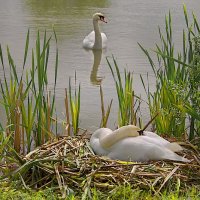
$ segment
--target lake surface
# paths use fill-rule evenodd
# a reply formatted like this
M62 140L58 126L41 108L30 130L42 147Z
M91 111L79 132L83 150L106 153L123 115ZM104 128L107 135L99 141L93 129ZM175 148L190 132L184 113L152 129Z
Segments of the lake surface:
M46 28L48 35L53 34L52 27L54 26L58 38L59 60L59 64L57 88L57 113L60 119L64 119L64 88L68 88L68 83L69 77L74 77L75 70L77 75L77 79L81 84L81 127L94 130L99 126L101 118L99 87L100 82L103 88L106 107L111 99L114 98L109 124L112 128L116 124L118 103L113 79L106 61L106 56L110 56L114 55L122 73L125 67L134 72L134 83L135 93L145 99L146 97L140 79L140 73L144 76L149 72L150 78L150 86L154 89L155 82L151 68L146 58L136 42L140 43L146 48L153 48L156 42L159 42L159 38L157 28L159 24L163 28L165 16L170 8L173 19L174 39L178 49L182 44L181 36L185 23L183 12L183 1L179 0L145 0L141 1L137 0L91 0L20 0L16 1L10 0L0 0L0 41L5 52L7 44L8 45L20 72L22 66L26 34L30 28L31 45L33 48L38 29L43 33ZM82 41L87 34L93 30L92 21L92 14L99 11L105 14L108 24L100 24L102 32L105 32L108 38L108 49L100 54L96 53L95 65L94 62L94 55L92 51L85 51L82 47ZM51 47L50 64L48 71L51 86L54 80L55 46L55 41L52 41ZM195 0L186 0L185 3L191 16L193 10L199 19L200 11L199 1ZM142 109L144 120L148 120L147 106L144 104ZM2 77L2 68L0 68L0 77ZM0 122L4 116L0 113Z

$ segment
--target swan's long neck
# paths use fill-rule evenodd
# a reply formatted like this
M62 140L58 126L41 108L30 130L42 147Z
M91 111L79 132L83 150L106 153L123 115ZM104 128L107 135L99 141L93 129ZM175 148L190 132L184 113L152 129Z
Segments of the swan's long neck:
M96 49L101 49L102 47L102 40L101 33L99 28L98 21L97 20L93 20L93 23L95 35L95 40L93 48Z
M108 135L105 136L101 138L100 139L99 141L102 147L104 148L108 148L110 147L119 141L127 137L134 137L139 136L139 134L136 129L134 131L133 128L130 126L125 126L123 127L122 127L114 131Z

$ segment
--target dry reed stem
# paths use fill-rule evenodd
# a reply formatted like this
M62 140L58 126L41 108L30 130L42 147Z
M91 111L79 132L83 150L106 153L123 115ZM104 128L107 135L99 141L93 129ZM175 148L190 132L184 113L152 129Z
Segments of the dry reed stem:
M47 132L50 132L51 120L51 108L50 95L50 91L48 91L47 94Z
M27 186L35 188L44 188L44 186L49 186L53 184L56 188L60 189L61 194L65 196L68 189L78 193L90 194L90 188L96 187L96 189L106 192L108 192L115 187L124 183L130 184L133 188L137 188L151 190L152 193L159 194L163 190L167 190L170 186L166 183L176 184L178 179L180 179L180 191L186 190L192 186L200 187L200 165L194 158L191 163L184 163L169 161L153 161L145 163L128 162L112 160L105 157L100 157L93 154L88 144L88 140L79 136L74 137L64 136L51 143L47 143L23 157L26 163L15 170L11 175L19 180L18 173L22 175L24 182ZM196 155L198 150L195 151L191 148L182 152L182 156L186 154L187 158L192 159ZM32 177L38 177L34 181Z
M110 102L110 103L107 108L106 112L105 113L104 100L102 87L100 84L100 91L101 105L101 109L102 117L100 127L102 127L106 128L107 126L107 124L110 113L113 100L112 98Z
M69 112L68 97L67 90L65 87L65 105L66 115L66 119L67 129L66 129L69 137L70 133L70 125Z
M164 180L164 181L156 193L156 195L159 193L166 183L178 169L179 167L180 166L176 166L167 176Z
M102 125L103 123L103 122L105 115L104 103L103 92L101 84L100 86L100 90L101 104L102 118Z
M20 102L21 101L17 100L15 111L15 128L14 143L14 147L17 152L20 153L21 139L20 123L20 118L21 114L20 109Z

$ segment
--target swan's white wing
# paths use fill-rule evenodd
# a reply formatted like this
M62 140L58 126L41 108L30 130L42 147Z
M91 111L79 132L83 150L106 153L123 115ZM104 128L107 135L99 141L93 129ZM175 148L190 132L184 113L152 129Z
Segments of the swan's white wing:
M84 38L83 43L83 47L87 49L93 49L93 48L95 41L95 33L93 30L91 33ZM107 38L105 34L106 33L101 33L102 41L102 47L104 50L107 46Z
M176 142L171 143L158 135L155 133L147 131L144 131L144 135L148 137L148 138L145 139L148 140L153 141L151 142L161 146L164 146L174 152L178 152L183 150L183 149L179 144L175 143Z
M188 162L188 160L176 154L165 147L163 147L159 145L153 144L149 141L145 140L146 135L145 137L140 136L142 137L132 137L126 138L120 141L115 144L109 149L109 153L108 156L112 159L116 159L128 161L138 161L142 162L152 160L164 160L164 159Z
M107 46L107 35L106 37L105 33L101 33L102 41L102 47L104 50Z
M145 144L145 148L141 147L141 141L140 141L135 138L131 138L125 138L122 140L113 145L109 150L108 158L115 159L127 161L137 161L142 162L147 161L149 160L148 156L145 152L147 151L146 145Z
M166 147L169 143L170 145L170 142L158 136L159 137L149 137L149 135L143 135L145 136L139 136L139 139L141 137L142 141L143 141L153 144L163 147Z
M161 137L155 133L153 132L148 131L144 131L143 133L145 137L146 135L146 139L147 139L151 138L152 140L152 142L157 142L155 143L160 144L160 146L165 146L169 144L170 142Z
M84 38L83 43L83 47L88 49L92 49L94 45L95 39L95 33L93 30L91 33Z

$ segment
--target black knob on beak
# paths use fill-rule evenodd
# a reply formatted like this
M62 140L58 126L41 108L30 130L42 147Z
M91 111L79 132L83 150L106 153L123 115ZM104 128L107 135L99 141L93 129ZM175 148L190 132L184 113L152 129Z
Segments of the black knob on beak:
M144 130L139 130L138 132L140 136L143 135Z

